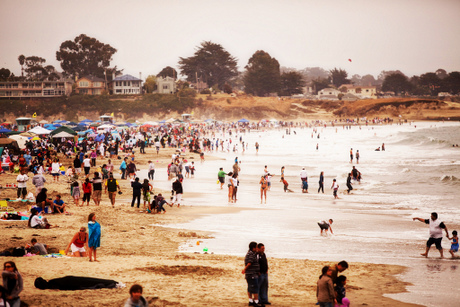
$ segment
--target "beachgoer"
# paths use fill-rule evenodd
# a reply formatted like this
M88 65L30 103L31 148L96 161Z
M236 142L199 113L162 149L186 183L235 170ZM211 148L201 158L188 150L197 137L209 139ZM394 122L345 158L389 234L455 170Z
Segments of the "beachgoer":
M360 184L361 177L361 173L357 170L355 166L353 166L352 169L351 173L353 178L353 180L355 180L359 182Z
M245 266L243 270L242 269L242 274L245 274L245 278L247 282L248 288L247 286L247 290L249 301L249 306L257 306L259 307L264 305L260 304L259 303L258 290L259 288L258 283L258 279L260 271L259 263L257 257L257 251L258 251L256 242L251 242L249 245L249 249L245 257L244 262Z
M258 285L259 289L258 294L260 302L263 305L271 305L271 304L268 299L268 290L269 286L268 271L268 262L265 253L265 247L263 243L258 243L258 261L260 269L260 274L258 278Z
M457 234L458 234L456 230L455 230L453 231L452 232L452 237L449 237L447 234L447 238L450 240L452 240L451 247L449 251L450 255L451 253L452 258L454 258L454 253L458 252L459 247L459 243Z
M2 274L3 286L7 291L6 301L9 305L6 306L15 307L20 307L21 304L19 296L20 293L23 289L23 279L17 268L15 263L11 261L5 262Z
M256 153L258 153L259 147L259 143L257 142L255 143Z
M302 167L301 173L300 171L300 175L301 181L307 180L308 176L307 177L307 172L304 167L303 169Z
M333 307L333 304L336 303L335 296L336 298L332 280L331 278L332 270L329 266L324 266L322 270L322 274L319 279L317 283L317 291L316 296L320 307Z
M21 168L20 170L20 174L17 176L16 181L18 182L17 189L17 198L20 199L25 199L25 198L27 194L27 182L29 179L26 172L26 168Z
M140 199L142 187L142 185L139 181L139 179L137 176L134 181L131 182L131 186L133 189L133 195L131 205L131 207L134 207L134 204L137 198L137 208L141 207L140 206Z
M233 175L239 175L237 174L241 171L238 161L236 160L233 166Z
M70 249L72 253L72 256L77 257L86 257L86 249L88 249L88 234L85 227L81 227L79 231L75 233L65 250L65 255L67 255ZM85 246L86 244L86 248L85 250Z
M333 231L331 225L333 222L332 218L327 221L323 220L318 222L318 226L320 227L320 231L321 229L320 235L323 235L323 230L327 236L328 229L330 229L332 235L333 233Z
M91 161L88 157L88 155L84 155L85 159L83 161L84 171L86 176L88 176L90 171L91 165Z
M427 257L431 246L433 243L439 251L442 259L443 257L443 249L441 245L442 238L443 238L442 234L442 230L445 230L447 237L448 235L448 230L444 223L438 219L438 214L432 211L430 219L424 219L416 217L413 218L414 221L417 220L424 223L429 225L430 232L429 233L430 236L426 244L426 252L420 255Z
M152 161L148 161L149 165L148 172L148 179L154 180L155 166L153 162Z
M92 190L92 186L90 181L89 178L86 178L84 183L82 185L83 193L82 206L83 206L85 201L87 202L87 206L89 206L89 203L91 198Z
M350 191L353 190L352 184L351 181L352 177L351 179L351 173L349 173L347 178L347 182L346 184L348 188L348 190L347 191L349 195L350 193Z
M94 213L90 213L88 217L88 227L89 233L87 246L89 247L89 261L97 261L96 256L96 251L98 247L100 247L101 228L100 224L96 221L96 214Z
M356 152L356 158L357 164L359 164L359 160L360 156L359 151L358 149Z
M130 297L125 303L124 307L148 307L148 303L144 297L142 295L143 290L142 286L138 285L139 284L135 284L129 289Z
M65 213L66 204L65 203L61 198L61 195L57 194L59 195L56 195L56 199L53 202L54 207L53 209L53 213Z
M48 253L45 245L46 244L38 243L36 238L32 238L34 239L31 239L31 252L32 254L41 255L47 255Z
M222 167L218 169L220 170L219 171L217 175L218 176L218 180L220 183L220 188L223 189L223 186L225 182L225 177L226 173L224 172Z
M177 179L172 183L172 189L174 192L174 196L172 202L173 205L177 203L178 208L179 207L181 203L183 191L182 183L180 182L179 178L175 178Z
M95 203L95 205L99 206L101 200L102 188L102 180L99 175L99 172L95 172L94 174L94 178L90 181L92 184L93 192L92 197L93 195L93 200Z
M294 192L294 191L288 188L289 184L285 179L284 177L281 177L280 182L282 182L284 186L284 192Z
M42 173L35 172L33 177L32 180L32 184L36 187L36 191L35 196L37 196L40 192L44 186L44 184L46 181L46 180Z
M121 179L126 179L126 175L127 163L128 158L126 157L125 157L121 164L119 170L120 168L121 174Z
M331 265L330 268L332 271L331 276L333 283L336 283L336 281L338 277L338 273L341 273L345 271L349 266L347 262L343 260L338 263L334 265Z
M382 149L382 151L385 151L385 145L383 142L381 147Z
M192 161L190 167L189 165L191 177L194 177L195 172L195 168L194 161Z
M47 197L47 190L46 188L42 188L40 192L40 193L37 194L36 201L36 205L42 208L42 210L45 214L46 209L45 211L46 206L49 206L50 208L49 213L53 212L54 208L53 202Z
M121 194L122 192L117 180L113 178L113 173L111 173L109 174L109 178L105 183L105 190L106 194L107 192L113 208L114 208L117 189L119 192L117 193Z
M345 287L347 280L346 276L342 275L340 275L336 280L335 286L334 288L336 295L336 300L337 302L334 307L349 307L350 305L350 301L346 296L346 291Z
M58 182L59 180L60 172L60 168L61 164L60 164L58 159L56 157L51 165L51 173L55 182Z
M80 194L80 190L78 181L74 181L72 185L72 196L76 205L76 206L80 206L79 204ZM83 207L83 204L82 205Z
M233 176L233 172L231 172L227 174L229 176L228 181L228 202L231 203L232 203L233 187L233 182L232 178Z
M144 209L144 211L149 204L150 204L151 198L151 194L153 190L153 185L149 183L149 181L148 179L144 179L144 181L142 185L142 193L143 197Z
M28 225L28 227L32 228L43 229L47 229L51 228L51 226L48 221L47 218L43 217L41 220L38 215L38 211L34 208L31 209L31 214L29 218Z
M319 183L318 194L321 190L324 195L324 172L321 172L320 175L319 179Z
M133 179L136 174L135 173L137 170L136 166L133 161L130 161L127 167L127 172L130 179Z
M73 166L76 172L76 173L81 174L81 162L79 158L78 153L75 157L75 159L73 161Z
M263 197L265 197L265 203L266 205L267 192L268 186L268 182L266 176L261 176L261 178L259 182L260 186L260 190L261 204L263 203Z
M333 195L335 199L339 199L338 198L337 194L339 186L336 180L337 179L333 179L333 183L332 184L331 189L333 189Z
M237 202L237 195L239 182L238 180L238 176L235 174L233 174L232 178L231 178L233 186L232 189L232 202L235 203Z
M354 162L353 161L353 150L351 147L350 152L350 163Z

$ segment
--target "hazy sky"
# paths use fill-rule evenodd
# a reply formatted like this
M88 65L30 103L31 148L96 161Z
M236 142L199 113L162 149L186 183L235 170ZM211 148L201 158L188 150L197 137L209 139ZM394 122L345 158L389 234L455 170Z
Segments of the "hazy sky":
M383 70L400 70L408 76L417 75L443 68L448 72L460 70L460 0L454 0L289 0L230 0L226 1L186 0L99 0L95 1L31 0L0 0L0 67L6 67L19 76L20 68L17 58L20 54L40 56L61 71L55 55L61 43L70 40L83 33L110 45L118 50L113 59L112 64L124 69L124 73L138 77L141 71L143 79L150 74L156 74L167 65L177 68L179 57L191 57L199 44L207 40L220 44L238 60L239 70L243 70L249 59L257 50L264 50L279 61L280 65L299 69L318 66L325 69L340 68L347 70L349 76L371 74L376 77Z

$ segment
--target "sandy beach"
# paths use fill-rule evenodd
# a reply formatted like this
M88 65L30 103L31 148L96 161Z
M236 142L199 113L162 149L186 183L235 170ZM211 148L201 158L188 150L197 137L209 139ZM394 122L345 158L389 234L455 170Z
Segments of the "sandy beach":
M144 287L144 295L152 306L247 306L246 284L242 273L243 257L222 255L185 253L178 251L178 246L189 240L212 238L212 233L185 231L167 227L168 224L182 223L201 216L232 213L243 209L228 207L199 207L193 206L167 207L167 214L146 214L130 207L131 191L128 180L119 180L124 193L117 196L116 208L112 210L106 194L98 208L92 202L89 207L76 207L70 197L68 184L62 181L53 184L51 175L46 175L49 195L61 193L71 215L48 215L50 223L60 227L46 230L31 229L27 227L27 221L2 221L0 226L4 229L1 233L1 249L27 245L34 236L40 242L48 245L52 251L64 250L73 234L82 226L86 225L88 213L94 212L102 227L103 234L97 262L89 262L87 258L64 257L60 258L46 258L39 256L17 258L3 257L3 261L14 260L24 279L24 289L20 298L30 306L122 306L129 295L128 288L137 282ZM316 303L316 283L322 266L333 263L320 261L272 258L268 253L270 284L269 295L273 306L307 306ZM403 303L383 296L384 294L404 292L408 284L395 277L405 271L403 266L350 263L350 268L344 273L348 277L347 294L353 305L384 306L417 306L412 304ZM68 275L94 277L114 280L126 284L126 288L76 291L40 290L34 287L34 280L38 277L49 279L62 277ZM158 157L149 147L146 155L137 155L136 163L139 168L145 168L152 156L157 167L166 166L174 149L163 149ZM7 173L0 176L0 184L13 183L17 175ZM30 203L22 202L9 202L9 206L21 210L26 210ZM15 199L17 191L3 189L0 196ZM186 153L187 158L200 159L197 155ZM29 181L28 189L33 192L33 185ZM71 162L61 158L61 162L65 165ZM98 159L98 166L107 161ZM116 160L115 169L120 164Z

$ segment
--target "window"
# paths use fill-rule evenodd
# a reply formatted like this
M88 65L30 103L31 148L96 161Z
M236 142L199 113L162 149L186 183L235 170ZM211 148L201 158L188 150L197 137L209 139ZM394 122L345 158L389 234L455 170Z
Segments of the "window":
M46 89L43 91L43 95L46 96L54 96L54 90L52 89Z
M163 85L163 89L169 89L169 85Z
M89 82L87 81L80 81L79 83L79 87L89 87Z
M117 94L121 94L122 92L122 90L121 89L117 89L116 92Z
M101 87L101 82L93 82L93 87Z

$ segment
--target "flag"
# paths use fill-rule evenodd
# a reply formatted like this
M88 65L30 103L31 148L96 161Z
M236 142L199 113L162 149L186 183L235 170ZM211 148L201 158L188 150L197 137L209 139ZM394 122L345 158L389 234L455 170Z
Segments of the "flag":
M112 118L114 115L113 111L111 114Z
M36 112L33 114L33 118L36 118L37 117L37 113Z

